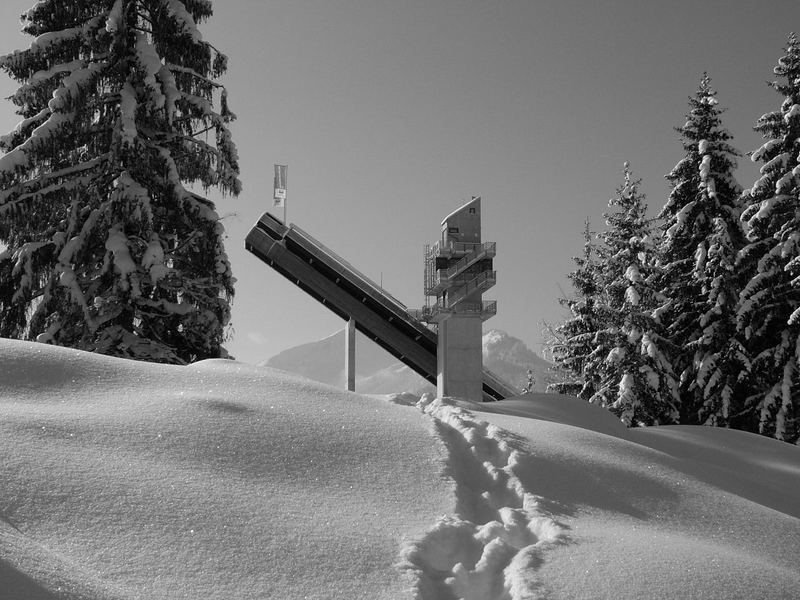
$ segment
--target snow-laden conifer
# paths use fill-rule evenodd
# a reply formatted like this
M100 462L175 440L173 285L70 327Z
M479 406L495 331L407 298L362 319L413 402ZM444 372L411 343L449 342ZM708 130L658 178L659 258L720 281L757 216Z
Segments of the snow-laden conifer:
M661 271L659 286L664 299L654 313L664 325L672 347L677 350L672 359L674 368L681 374L681 423L728 425L736 409L732 405L741 373L747 371L746 352L736 336L736 302L741 278L735 268L736 254L744 246L744 235L739 221L741 188L733 175L740 154L730 143L732 136L722 125L720 109L708 75L704 73L696 94L689 98L689 109L684 126L677 128L685 155L666 177L671 185L671 193L659 216L663 230L657 253Z
M750 277L740 296L738 326L753 356L751 368L752 394L748 397L745 416L751 418L751 427L767 435L793 442L800 438L800 319L800 179L800 42L796 34L790 34L785 52L774 69L776 80L770 84L783 98L779 109L759 117L755 129L763 134L766 142L750 156L753 161L762 163L759 179L742 195L746 207L742 215L749 243L741 253L741 267Z
M648 218L644 195L639 190L640 180L634 180L627 162L624 171L624 182L609 203L612 212L606 213L607 230L599 236L604 243L600 248L600 286L603 296L597 307L597 314L602 327L595 335L594 357L599 360L600 382L591 401L608 407L628 425L648 425L678 422L678 385L668 356L663 349L666 343L662 329L651 314L658 301L654 287L657 274L654 265L654 250L651 235L651 222Z
M547 353L554 366L553 371L559 380L548 385L548 391L573 395L588 400L594 395L598 381L597 367L598 363L595 350L595 340L600 324L597 314L597 300L600 293L599 286L599 266L596 259L596 246L595 235L591 230L587 219L584 230L584 246L582 256L573 258L577 268L567 275L572 285L574 292L573 296L559 299L560 304L569 311L569 315L562 323L548 328L549 338L546 344Z
M209 0L41 0L22 16L24 32L34 37L29 48L0 57L0 67L21 84L11 99L22 119L0 142L0 243L8 248L0 257L0 334L147 360L181 362L220 355L234 281L223 245L223 227L212 203L184 187L193 184L204 190L214 186L235 195L240 191L236 150L227 125L235 116L228 110L225 89L215 80L226 71L226 57L204 40L196 25L213 14Z

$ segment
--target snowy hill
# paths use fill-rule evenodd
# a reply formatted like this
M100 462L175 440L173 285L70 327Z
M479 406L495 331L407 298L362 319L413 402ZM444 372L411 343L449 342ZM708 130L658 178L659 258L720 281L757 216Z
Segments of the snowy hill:
M435 386L430 385L421 377L361 334L356 335L356 390L362 393L382 394L399 392L422 393L435 391ZM340 331L324 339L289 349L269 359L264 365L303 375L311 379L338 387L344 387L344 332ZM483 335L483 355L484 365L520 391L527 383L527 370L532 369L535 374L537 392L545 390L549 363L534 353L520 340L498 330L490 330Z
M37 344L0 339L0 600L256 599L371 599L466 600L699 598L707 599L800 598L800 448L744 432L686 426L627 430L609 413L568 396L537 394L490 404L450 403L407 395L378 397L346 393L285 372L228 361L206 361L187 367L144 364Z

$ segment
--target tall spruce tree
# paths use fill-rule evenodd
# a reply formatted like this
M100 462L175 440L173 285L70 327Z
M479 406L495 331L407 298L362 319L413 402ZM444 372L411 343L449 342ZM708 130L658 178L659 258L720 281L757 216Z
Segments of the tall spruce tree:
M570 316L562 323L549 329L550 337L546 345L549 357L554 362L554 372L560 376L560 380L548 385L548 391L573 395L588 400L595 394L598 381L597 369L598 361L595 349L595 340L600 324L597 313L597 299L600 294L595 235L591 230L587 219L584 231L584 247L582 256L573 258L577 268L567 276L572 284L574 295L568 298L562 298L558 301L569 311Z
M0 143L6 153L0 160L0 243L8 248L0 257L0 334L139 359L177 363L220 355L234 282L223 246L224 229L211 201L187 190L184 184L239 194L237 154L227 126L235 116L228 110L225 89L215 80L226 71L226 57L203 39L196 25L212 15L210 0L42 0L22 16L24 32L35 37L29 48L0 58L0 67L21 84L11 99L23 120Z
M753 358L751 366L752 392L747 399L742 418L749 419L749 428L782 440L797 443L800 438L800 263L800 121L800 42L796 34L790 34L785 52L774 69L777 79L770 84L783 98L779 109L763 115L757 122L755 129L763 134L766 142L752 154L752 160L763 163L760 170L761 176L742 196L746 207L742 215L749 243L741 254L741 267L751 276L740 296L738 327L744 335Z
M603 359L598 366L600 382L591 401L608 407L628 425L649 425L674 423L678 421L678 386L669 358L662 350L664 343L662 329L651 314L656 305L654 251L651 235L651 222L648 218L644 195L639 191L640 180L634 180L627 162L624 169L624 182L608 205L614 210L606 214L607 230L599 236L604 243L600 248L600 285L604 298L597 308L602 328L595 336L595 356Z
M739 219L741 212L739 202L741 190L733 174L740 154L730 143L732 136L723 128L718 103L708 75L704 73L695 96L689 98L689 109L684 126L678 128L685 155L667 176L672 188L667 202L660 214L663 230L657 253L662 270L659 285L666 300L656 311L676 352L671 359L681 381L681 423L728 425L737 409L732 404L740 383L739 376L747 367L746 353L736 335L736 302L742 279L734 268L738 251L744 246L744 235Z

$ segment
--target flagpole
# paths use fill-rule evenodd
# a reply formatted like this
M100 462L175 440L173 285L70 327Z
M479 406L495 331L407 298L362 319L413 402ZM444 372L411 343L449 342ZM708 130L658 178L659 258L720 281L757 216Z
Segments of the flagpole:
M275 164L274 167L275 172L274 183L274 195L273 193L274 202L273 206L276 207L280 204L283 209L283 220L284 224L287 224L287 209L286 205L287 195L287 181L288 165L281 165Z
M285 167L285 178L284 183L286 191L283 204L284 213L283 217L284 225L288 226L287 215L288 193L288 164Z

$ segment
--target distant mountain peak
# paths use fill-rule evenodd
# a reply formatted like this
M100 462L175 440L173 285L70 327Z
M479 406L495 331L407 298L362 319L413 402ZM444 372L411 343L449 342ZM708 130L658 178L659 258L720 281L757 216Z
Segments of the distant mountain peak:
M536 354L520 339L512 336L501 330L493 329L484 333L482 341L484 361L501 360L507 361L516 365L531 368L536 365L549 367L549 363Z

